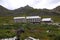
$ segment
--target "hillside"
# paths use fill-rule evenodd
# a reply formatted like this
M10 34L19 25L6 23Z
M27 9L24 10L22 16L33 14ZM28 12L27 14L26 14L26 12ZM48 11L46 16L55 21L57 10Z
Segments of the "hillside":
M55 9L51 10L47 9L35 9L27 5L28 6L23 7L13 10L9 10L0 5L0 16L25 16L32 15L30 16L34 15L45 16L60 16L60 13L59 12L56 12L56 9L57 8L57 11L60 10L59 7L57 7Z
M56 12L59 13L60 13L60 6L57 7L52 10Z
M15 10L13 10L13 14L14 13L18 15L19 13L19 16L23 16L21 15L25 16L28 15L26 16L30 15L29 16L35 15L44 16L55 16L60 15L60 13L58 13L54 11L47 9L35 9L27 5L27 6L19 8Z
M11 12L7 9L0 5L0 16L7 16L11 14Z

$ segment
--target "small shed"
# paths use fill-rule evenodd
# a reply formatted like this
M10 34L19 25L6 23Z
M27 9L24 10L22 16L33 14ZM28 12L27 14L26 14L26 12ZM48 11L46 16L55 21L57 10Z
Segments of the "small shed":
M54 21L50 18L43 18L41 21L44 23L52 23Z

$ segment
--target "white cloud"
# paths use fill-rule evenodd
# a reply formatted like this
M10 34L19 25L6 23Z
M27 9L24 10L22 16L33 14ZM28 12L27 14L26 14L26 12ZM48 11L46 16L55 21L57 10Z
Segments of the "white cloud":
M51 9L55 8L55 7L60 5L60 1L57 1L57 2L54 0L43 0L41 1L37 4L35 6L33 5L34 8L39 8L37 9L42 8L40 9L44 8Z
M51 9L59 5L60 5L60 0L2 0L1 2L0 0L0 4L9 9L14 9L25 6L28 4L30 6L36 8L46 8Z

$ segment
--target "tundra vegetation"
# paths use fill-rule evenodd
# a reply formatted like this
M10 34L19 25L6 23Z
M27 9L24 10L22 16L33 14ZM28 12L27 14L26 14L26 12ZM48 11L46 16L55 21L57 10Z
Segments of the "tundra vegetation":
M16 30L21 28L25 28L24 29L25 32L21 34L20 35L21 40L23 40L28 37L31 36L35 38L38 38L44 40L59 40L60 38L60 27L55 25L42 24L37 24L25 23L14 23L16 24L8 25L10 24L6 25L0 25L0 38L8 38L16 36Z

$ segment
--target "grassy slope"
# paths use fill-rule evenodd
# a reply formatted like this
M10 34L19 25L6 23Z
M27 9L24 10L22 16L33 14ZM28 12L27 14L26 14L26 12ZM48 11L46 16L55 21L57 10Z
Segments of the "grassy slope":
M25 32L21 34L21 40L25 39L25 38L30 36L44 40L54 40L55 37L59 35L60 35L60 30L58 28L60 27L53 25L48 25L44 24L46 25L42 24L31 24L27 23L29 24L20 24L16 25L18 24L10 25L0 25L0 38L5 37L3 38L8 37L14 37L12 36L16 35L14 31L11 30L15 30L17 28L18 30L19 27L23 27L25 31ZM51 31L47 33L46 31L49 30ZM13 33L12 34L12 32L13 32Z

